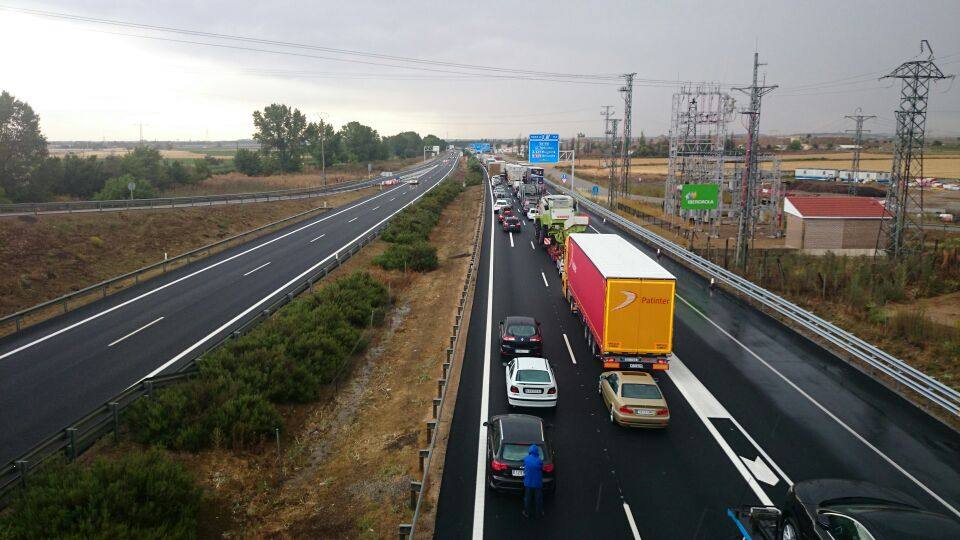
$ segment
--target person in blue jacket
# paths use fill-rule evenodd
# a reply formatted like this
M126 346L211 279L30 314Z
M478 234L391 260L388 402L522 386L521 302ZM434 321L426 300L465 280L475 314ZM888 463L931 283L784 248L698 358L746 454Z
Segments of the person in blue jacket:
M543 476L542 470L543 468L543 462L540 456L540 452L537 445L533 444L529 447L528 455L524 458L524 509L522 513L525 518L529 518L531 507L535 501L536 516L544 516L542 498Z

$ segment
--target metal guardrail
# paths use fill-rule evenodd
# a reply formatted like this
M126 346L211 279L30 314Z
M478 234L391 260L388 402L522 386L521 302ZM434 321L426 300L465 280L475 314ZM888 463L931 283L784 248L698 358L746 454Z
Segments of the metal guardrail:
M410 490L411 499L410 504L414 512L410 524L399 524L399 538L413 538L420 516L420 512L429 481L429 475L437 440L438 424L446 401L448 377L460 338L466 301L475 276L480 251L479 247L482 237L482 227L486 204L486 196L484 195L477 218L471 256L459 301L457 311L449 340L449 346L446 350L446 359L442 366L442 377L438 380L437 397L433 399L432 420L427 422L428 448L419 450L420 470L423 474L420 481L411 481Z
M169 268L184 260L188 262L194 257L201 254L209 255L212 249L223 247L232 242L239 240L245 240L249 237L268 229L288 223L311 213L326 211L332 209L327 207L317 207L261 226L189 251L177 256L145 266L127 273L61 296L0 318L0 329L12 322L14 326L14 331L18 332L30 324L27 318L42 311L49 310L56 305L62 305L62 313L68 313L70 302L84 296L95 294L99 294L100 298L106 298L112 286L133 279L135 284L139 282L140 275L160 269L161 273L166 273ZM370 186L362 185L339 191L341 193L363 189Z
M319 280L337 268L363 247L376 239L391 222L386 220L368 233L336 252L332 260L298 285L279 296L276 300L245 322L239 322L220 339L197 348L188 358L177 372L143 379L104 403L88 414L36 445L23 455L7 464L0 471L0 509L6 503L9 497L17 488L25 486L30 473L58 456L64 456L72 462L99 439L112 431L117 435L120 424L119 414L141 397L148 396L156 389L193 375L195 371L197 359L227 342L247 333L296 297L309 289Z
M603 217L686 266L762 305L850 355L855 359L890 377L894 383L904 386L955 417L960 417L960 392L929 376L849 332L736 274L628 220L616 213L545 178L546 183L558 191L571 195L584 207Z
M0 216L52 213L92 212L125 209L156 209L220 204L239 204L303 198L349 191L358 187L375 185L386 178L375 177L367 179L344 182L324 187L310 187L258 192L198 196L170 197L162 198L96 201L76 201L0 204ZM428 164L434 164L437 158L420 164L398 174L415 172Z

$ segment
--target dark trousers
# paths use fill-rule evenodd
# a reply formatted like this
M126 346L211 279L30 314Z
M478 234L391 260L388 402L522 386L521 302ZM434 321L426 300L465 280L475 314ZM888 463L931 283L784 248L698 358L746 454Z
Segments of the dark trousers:
M543 503L542 488L538 488L524 487L524 510L527 514L531 514L531 507L535 502L536 511L536 515L539 515L543 513Z

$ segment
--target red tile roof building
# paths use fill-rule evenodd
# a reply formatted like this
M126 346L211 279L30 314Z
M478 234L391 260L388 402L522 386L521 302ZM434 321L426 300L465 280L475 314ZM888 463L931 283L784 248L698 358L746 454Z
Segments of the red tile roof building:
M879 199L865 197L843 196L787 196L784 201L784 212L787 221L786 234L786 246L816 252L833 251L839 253L866 253L876 248L881 220L892 218Z

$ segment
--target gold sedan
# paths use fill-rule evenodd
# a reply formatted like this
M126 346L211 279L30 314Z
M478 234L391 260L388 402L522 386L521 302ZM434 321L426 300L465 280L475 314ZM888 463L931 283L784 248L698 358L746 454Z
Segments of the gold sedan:
M649 373L639 372L609 371L602 374L599 380L599 392L609 413L611 423L632 427L665 428L669 424L670 414L667 404L656 382Z

